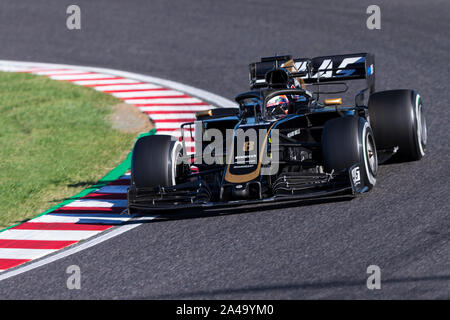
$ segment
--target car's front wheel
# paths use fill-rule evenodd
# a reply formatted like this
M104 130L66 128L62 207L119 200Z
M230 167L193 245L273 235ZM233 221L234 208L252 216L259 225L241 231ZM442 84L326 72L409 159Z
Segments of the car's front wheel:
M145 136L137 140L133 149L131 163L131 182L134 187L139 188L146 188L160 186L171 186L175 185L180 174L180 167L182 164L180 160L182 156L182 144L176 138L166 135L152 135Z
M376 183L376 179L378 168L378 161L376 151L375 140L370 125L364 118L351 116L341 117L343 118L332 119L325 123L322 136L322 153L325 171L329 173L333 171L337 173L346 170L352 169L351 176L355 189L364 192L373 188Z

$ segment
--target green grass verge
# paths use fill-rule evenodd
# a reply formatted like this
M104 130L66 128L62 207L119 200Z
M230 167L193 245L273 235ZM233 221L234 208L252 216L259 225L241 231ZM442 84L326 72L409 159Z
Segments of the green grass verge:
M135 134L119 132L113 128L107 119L112 112L110 106L121 102L112 96L65 82L51 80L45 77L26 74L8 73L0 72L0 229L32 217L58 204L84 189L97 183L97 181L125 160L136 138Z

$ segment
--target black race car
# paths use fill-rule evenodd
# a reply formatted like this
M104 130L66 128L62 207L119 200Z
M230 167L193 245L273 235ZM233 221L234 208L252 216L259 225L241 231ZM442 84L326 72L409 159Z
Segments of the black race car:
M374 56L367 53L353 54L294 59L290 56L263 57L260 62L250 64L250 91L239 94L235 99L240 108L219 108L197 113L197 121L181 125L182 139L164 135L145 136L137 140L133 150L131 168L131 185L128 191L128 213L192 207L210 207L345 196L354 196L368 191L375 186L379 164L389 161L412 161L421 159L425 153L427 134L421 99L418 93L412 90L396 90L375 92ZM364 88L353 95L351 103L342 104L342 97L335 96L348 92L350 80L360 80L351 83L364 82ZM189 155L186 144L195 141L195 153Z

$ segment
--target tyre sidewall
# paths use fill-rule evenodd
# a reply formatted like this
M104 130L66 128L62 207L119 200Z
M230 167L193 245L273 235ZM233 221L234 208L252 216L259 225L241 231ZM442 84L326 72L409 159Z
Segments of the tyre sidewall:
M160 186L171 186L175 184L176 180L176 166L177 164L176 155L182 147L181 143L173 137L164 135L153 135L139 138L134 147L131 162L131 181L132 185L138 188L146 188Z
M415 107L414 109L415 113L414 122L415 122L414 129L415 131L414 136L414 140L416 144L416 155L415 160L419 160L425 155L427 138L427 131L425 118L423 114L422 101L420 95L414 92L414 102Z
M360 118L358 127L359 131L360 157L361 174L363 181L364 185L370 189L374 187L376 183L376 179L378 171L378 163L376 151L376 147L374 138L373 133L368 121ZM369 155L369 150L373 154Z
M322 140L322 148L325 170L330 173L331 171L340 172L344 170L350 170L350 177L354 186L354 190L358 192L363 192L372 189L376 182L376 177L378 169L378 162L376 156L375 140L370 125L367 120L361 117L347 116L348 117L338 118L331 120L325 124ZM372 149L373 156L375 161L371 167L368 153L368 149ZM368 141L371 141L371 147L368 146Z
M168 164L167 168L168 172L168 180L171 186L176 185L177 171L177 166L181 164L181 160L183 149L182 143L178 140L174 141L172 140L170 144L168 156Z
M371 124L377 145L380 150L388 150L392 148L398 147L398 151L393 158L394 161L413 161L421 159L425 155L426 149L426 125L425 118L423 114L422 101L418 93L412 90L401 89L403 90L395 90L383 91L372 94L368 103Z

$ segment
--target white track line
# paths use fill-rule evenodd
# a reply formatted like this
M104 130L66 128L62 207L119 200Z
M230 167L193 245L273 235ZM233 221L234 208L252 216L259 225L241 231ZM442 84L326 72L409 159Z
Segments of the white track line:
M150 115L153 120L157 120L176 119L195 119L195 115L196 111L192 111L191 113L171 114L170 115L166 114L150 114Z
M122 90L131 90L152 89L163 89L163 87L151 84L148 84L145 83L141 84L124 84L110 85L94 86L93 88L96 90L101 91Z
M117 185L113 185L109 186L107 185L96 190L95 192L98 193L109 193L126 194L127 192L128 186Z
M66 69L68 70L49 70L43 71L33 72L33 74L42 75L50 75L67 74L73 74L77 73L88 72L84 70Z
M180 127L180 122L155 122L155 123L157 130L160 129L176 129Z
M110 224L121 223L130 219L126 216L117 214L112 216L105 217L103 213L101 216L99 215L81 214L77 215L57 214L47 214L34 219L33 218L33 222L56 223L88 223L95 224L99 223Z
M0 60L0 64L7 68L10 67L11 69L20 70L19 68L29 68L34 67L52 69L50 68L58 69L81 69L93 72L103 73L125 78L137 80L152 83L184 92L190 95L199 97L203 100L208 101L219 107L237 107L236 103L219 95L200 89L173 81L156 77L135 73L111 69L93 67L58 64L43 63L16 61L4 60Z
M203 102L197 98L172 98L168 99L164 98L141 99L131 99L121 98L123 99L125 103L134 104L151 104L166 103L177 104L194 103L198 103Z
M218 107L235 107L236 103L209 92L175 82L159 78L111 69L41 63L0 60L0 69L11 71L25 71L43 75L56 80L68 80L75 84L90 86L99 91L138 90L127 92L109 92L128 103L135 104L151 104L151 106L140 106L142 111L152 111L157 109L153 105L160 103L158 109L166 111L191 110L195 111L208 109L212 107L208 105L185 106L176 104L209 102ZM0 233L0 239L25 240L65 240L78 241L96 236L92 239L87 240L60 251L51 249L26 249L4 248L0 249L0 259L35 259L49 254L51 255L8 270L1 270L0 280L6 279L65 257L100 243L136 227L142 223L135 223L122 225L106 231L88 230L46 230L10 229ZM131 218L115 214L80 214L66 213L62 214L50 213L34 219L30 222L43 223L73 223L88 222L113 224L123 222ZM72 202L66 206L71 207L98 207L109 208L126 206L126 200L95 199L83 199ZM170 118L170 114L165 118L155 114L157 127L166 126L166 131L163 127L162 133L179 135L179 130L172 130L163 122L157 120L170 119L187 119L192 117L190 113ZM117 185L111 185L98 188L95 193L126 194L127 186ZM147 216L139 219L152 220L158 216ZM164 87L173 90L148 90L142 91L142 89L158 89ZM186 94L194 97L188 98L175 98ZM121 179L129 179L129 173L120 178ZM130 99L130 98L146 97L142 99ZM169 97L164 99L158 97Z
M14 229L10 229L5 231L0 234L0 239L28 240L68 240L79 241L84 239L89 238L101 232L97 230L88 230L90 231L82 230L45 230L45 232L42 230L28 230Z
M6 270L0 273L0 281L4 280L23 273L45 265L50 263L61 259L89 248L119 235L137 227L143 223L136 223L134 224L130 224L117 227L110 231L108 231L97 237L79 244L75 245L44 258L40 260L30 262L25 265L10 270ZM148 216L148 217L137 219L137 221L142 220L151 220L156 218L156 216Z
M114 96L122 99L140 97L156 97L165 96L170 97L173 99L172 97L179 96L185 96L185 94L179 91L171 90L155 90L153 91L134 91L126 92L110 93Z
M141 111L146 112L158 111L162 110L167 111L175 111L173 112L182 111L190 111L192 110L194 112L203 110L207 110L212 109L210 105L193 106L185 105L187 106L169 105L155 105L153 106L138 106Z
M0 248L0 259L36 259L57 251L56 249L28 249L8 248Z
M50 76L51 79L58 80L73 80L90 79L94 80L96 79L109 78L112 76L111 75L96 73L92 73L94 74L82 74L64 75L60 75Z
M127 207L127 200L109 200L111 199L103 200L81 199L80 200L76 200L68 204L67 207L93 207L104 208L123 207Z
M109 80L84 80L76 81L72 82L75 84L82 85L96 85L109 84L113 84L120 83L118 84L127 83L135 83L136 81L137 80L129 79L113 79Z

